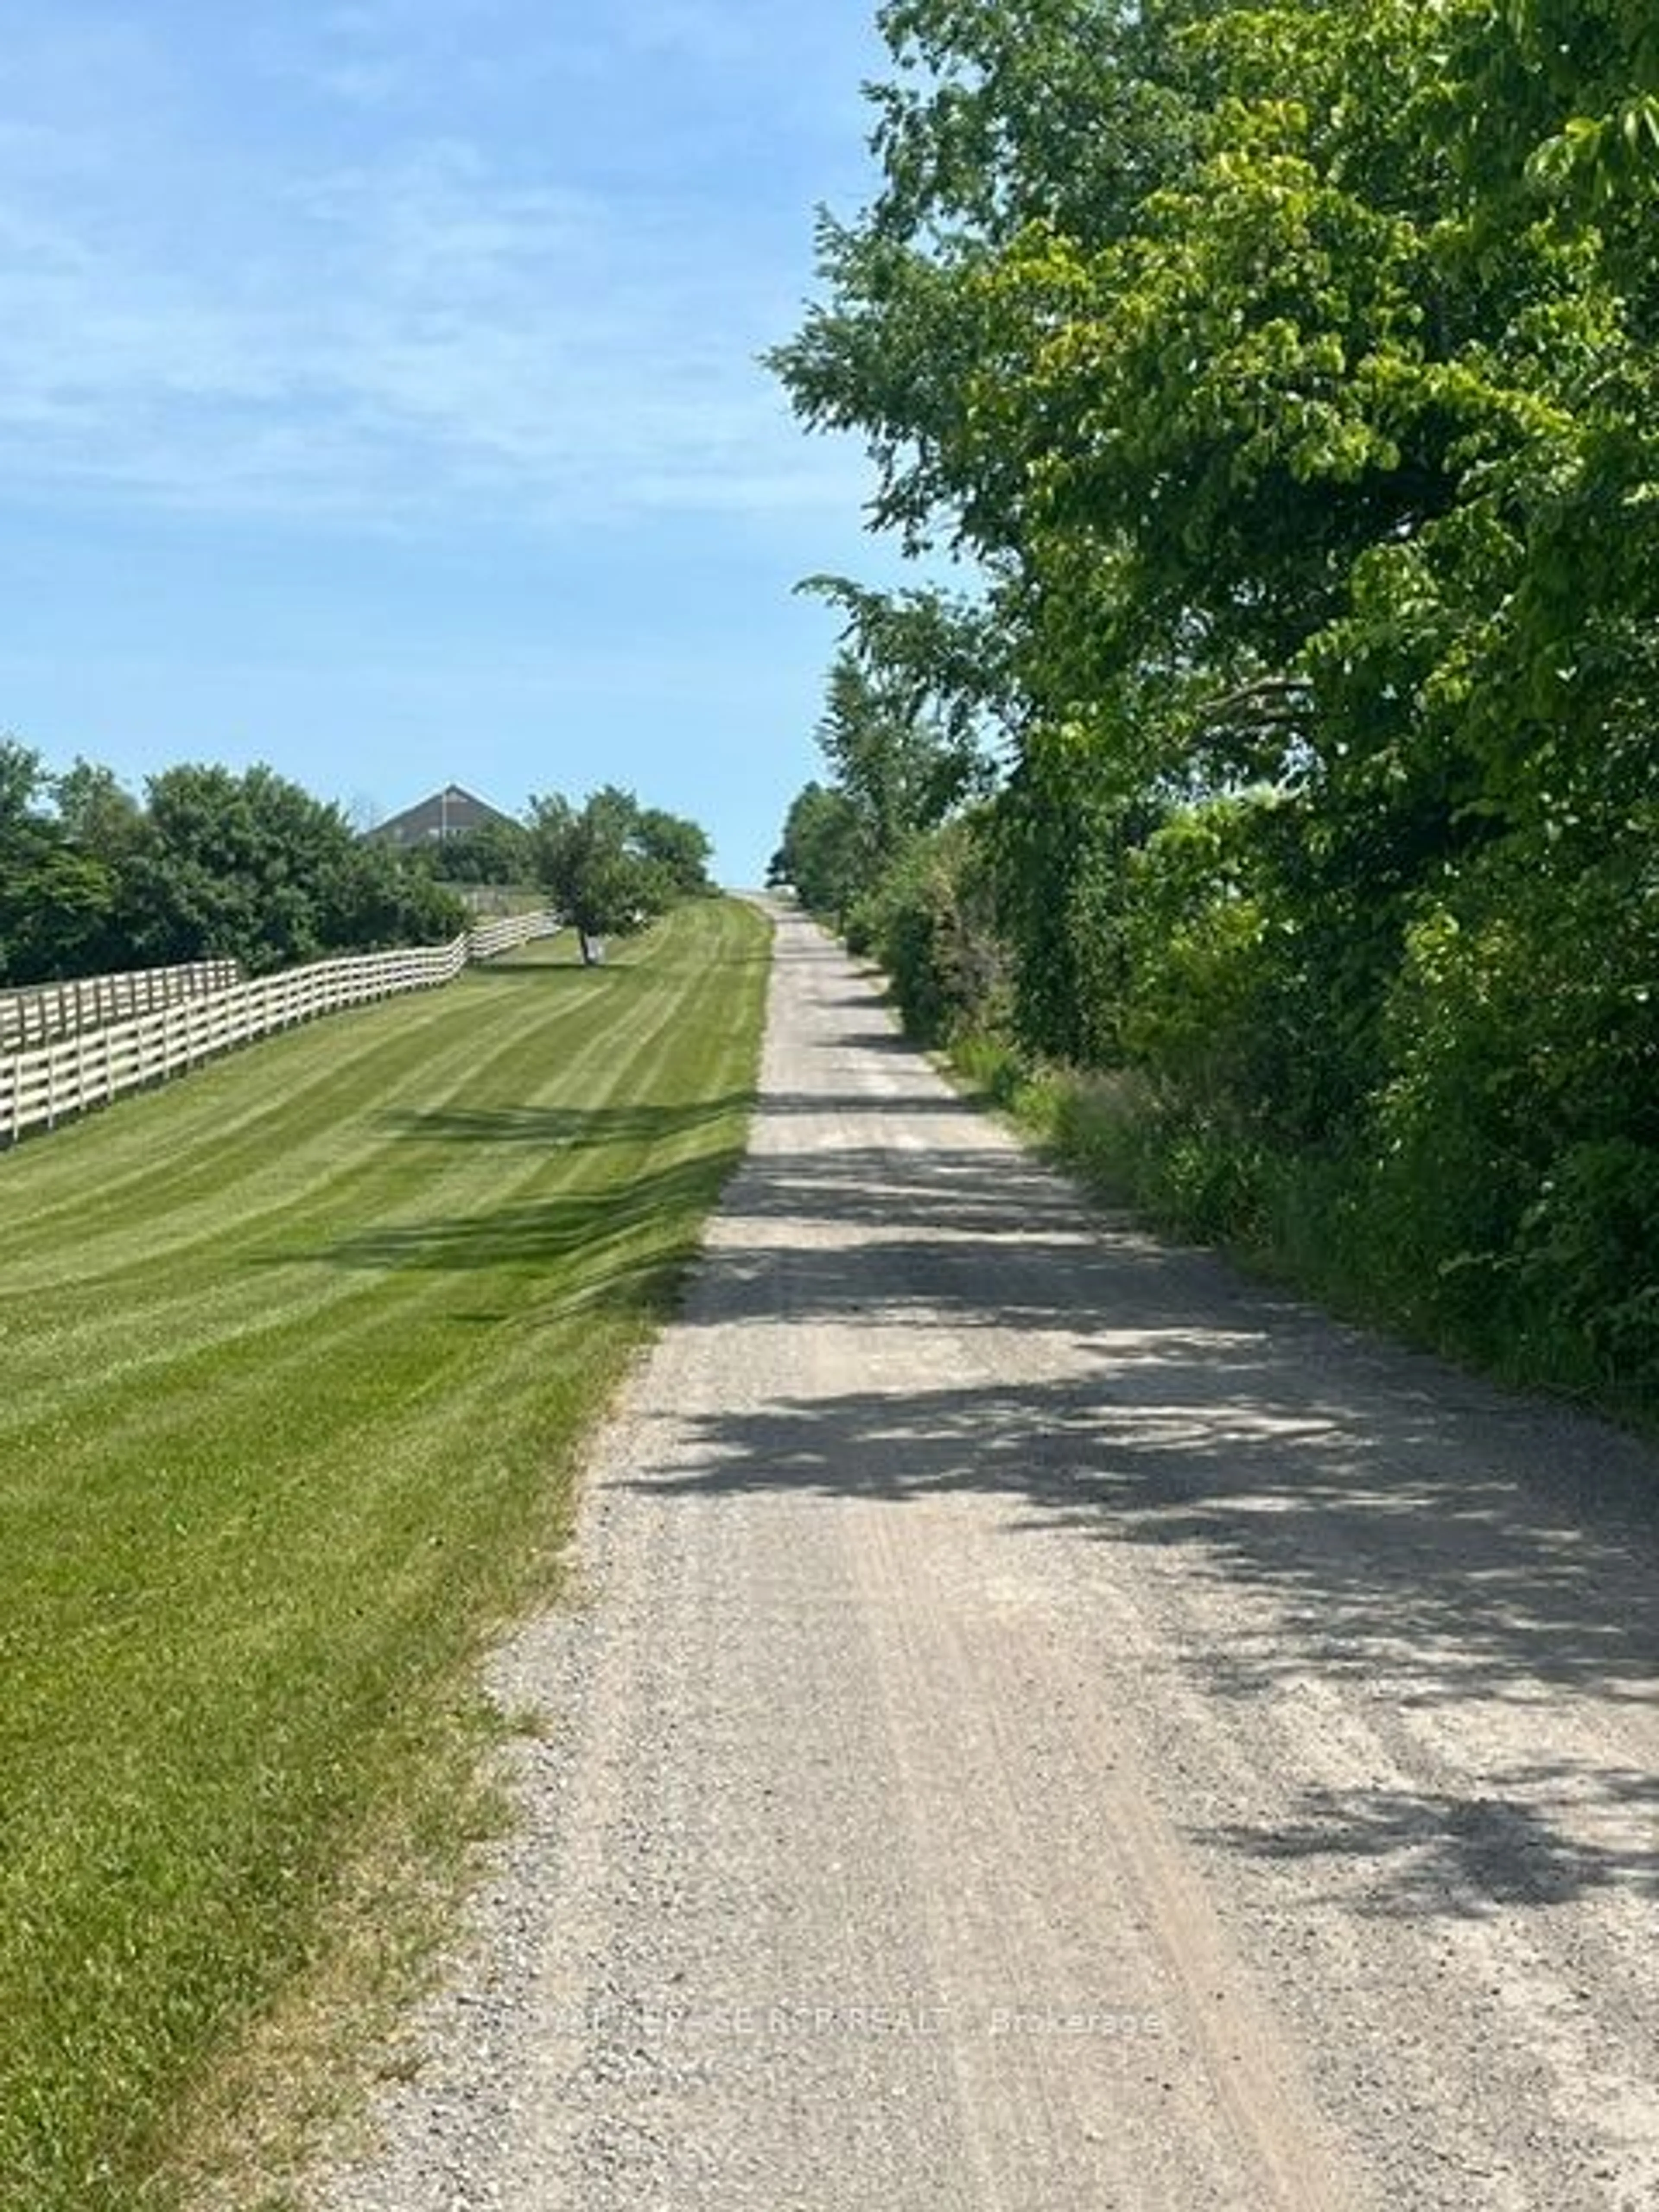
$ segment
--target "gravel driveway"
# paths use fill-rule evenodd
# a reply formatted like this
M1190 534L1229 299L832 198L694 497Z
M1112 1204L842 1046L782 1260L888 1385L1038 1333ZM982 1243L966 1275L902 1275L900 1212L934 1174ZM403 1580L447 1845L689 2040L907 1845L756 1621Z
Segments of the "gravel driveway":
M1091 1214L898 1040L872 988L812 927L782 918L754 1146L711 1230L705 1267L598 1449L580 1536L581 1603L527 1626L498 1662L501 1696L549 1715L521 1769L523 1825L478 1905L470 1950L421 2025L426 2062L380 2109L378 2148L317 2185L326 2212L1330 2212L1659 2208L1659 1467L1635 1444L1345 1331L1216 1264Z

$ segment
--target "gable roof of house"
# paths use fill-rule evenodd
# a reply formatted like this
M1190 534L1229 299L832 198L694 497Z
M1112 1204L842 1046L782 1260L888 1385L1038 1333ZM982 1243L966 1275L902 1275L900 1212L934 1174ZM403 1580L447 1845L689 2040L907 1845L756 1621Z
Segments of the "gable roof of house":
M366 834L372 839L404 845L416 845L475 830L489 823L512 825L512 817L457 784L453 784L380 823Z

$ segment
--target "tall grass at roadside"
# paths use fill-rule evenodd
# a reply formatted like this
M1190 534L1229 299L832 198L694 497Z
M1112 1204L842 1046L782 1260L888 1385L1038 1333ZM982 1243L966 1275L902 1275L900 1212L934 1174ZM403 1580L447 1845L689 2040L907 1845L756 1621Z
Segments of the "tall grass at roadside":
M319 1024L0 1158L0 2203L7 2212L129 2212L175 2203L268 2021L355 1944L361 1975L378 1972L367 1887L422 1854L453 1858L477 1807L462 1782L489 1729L475 1666L490 1630L556 1582L576 1450L643 1336L667 1307L706 1211L740 1152L752 1086L767 957L763 920L723 902L690 906L611 967L584 971L556 945L475 974L448 990Z

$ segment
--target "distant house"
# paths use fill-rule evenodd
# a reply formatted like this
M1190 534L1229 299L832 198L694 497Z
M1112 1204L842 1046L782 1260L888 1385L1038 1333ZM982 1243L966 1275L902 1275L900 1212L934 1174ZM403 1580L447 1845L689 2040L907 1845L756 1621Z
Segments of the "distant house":
M409 848L495 824L514 827L512 818L458 785L452 784L418 804L381 822L366 833L369 839Z

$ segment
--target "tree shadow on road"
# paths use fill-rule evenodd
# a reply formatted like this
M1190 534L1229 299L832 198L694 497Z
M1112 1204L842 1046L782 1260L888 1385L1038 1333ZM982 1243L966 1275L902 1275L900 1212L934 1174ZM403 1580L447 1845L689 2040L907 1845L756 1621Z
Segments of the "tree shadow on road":
M1359 1863L1368 1880L1354 1903L1361 1913L1377 1917L1429 1915L1482 1919L1503 1909L1557 1906L1590 1892L1620 1888L1650 1899L1659 1898L1659 1856L1654 1844L1659 1817L1659 1777L1627 1769L1598 1769L1554 1763L1517 1766L1492 1773L1478 1796L1433 1790L1320 1790L1304 1793L1289 1823L1272 1828L1237 1824L1211 1831L1206 1839L1249 1856L1342 1869Z
M1090 1212L1063 1182L988 1138L945 1153L877 1144L795 1149L777 1121L726 1194L720 1245L708 1257L686 1310L694 1326L857 1327L862 1349L897 1382L694 1418L683 1465L642 1483L655 1497L858 1497L895 1507L968 1492L1006 1498L1007 1536L1178 1553L1182 1581L1247 1595L1246 1626L1224 1649L1194 1648L1186 1663L1207 1697L1259 1700L1312 1674L1387 1685L1393 1711L1486 1700L1543 1711L1570 1692L1635 1711L1659 1697L1659 1471L1646 1449L1607 1427L1506 1395L1438 1364L1339 1326L1295 1300L1245 1280L1208 1253L1176 1249ZM1658 1786L1613 1769L1570 1776L1545 1764L1485 1782L1478 1796L1384 1788L1309 1800L1271 1829L1219 1832L1212 1840L1267 1857L1340 1857L1376 1875L1370 1909L1414 1914L1553 1903L1597 1887L1654 1887ZM904 1345L921 1330L967 1346L962 1387L903 1382ZM1020 1348L1006 1363L989 1339L1000 1332Z

